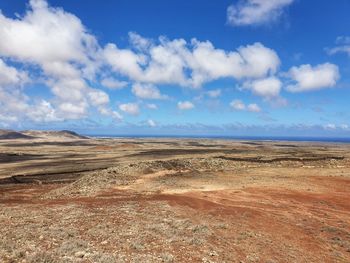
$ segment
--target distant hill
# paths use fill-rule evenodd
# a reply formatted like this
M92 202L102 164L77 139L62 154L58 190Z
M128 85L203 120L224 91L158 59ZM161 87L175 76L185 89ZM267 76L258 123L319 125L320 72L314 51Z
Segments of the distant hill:
M71 131L67 130L55 131L46 131L32 130L28 130L26 131L22 131L21 133L26 135L35 137L44 138L53 138L51 137L59 138L78 139L88 139L88 137L80 135L78 133Z
M11 130L0 130L0 139L30 139L34 137L27 135L26 135L20 132L18 132Z
M11 130L0 130L0 139L31 139L35 138L44 139L88 139L88 137L80 135L75 132L67 130L57 131L47 131L31 130L21 131L19 132Z
M76 138L84 139L88 139L88 137L81 135L73 131L68 130L64 130L57 132L63 135L68 137L70 136Z

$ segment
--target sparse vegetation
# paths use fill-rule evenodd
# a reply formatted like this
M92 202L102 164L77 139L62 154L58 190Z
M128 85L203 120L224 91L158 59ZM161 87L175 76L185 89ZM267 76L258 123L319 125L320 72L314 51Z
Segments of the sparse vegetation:
M121 142L97 140L85 140L81 145L71 142L62 146L41 144L40 153L44 160L34 160L32 169L42 169L49 156L53 158L66 147L82 147L74 150L69 163L64 164L65 158L57 162L58 169L82 170L75 162L82 162L82 153L75 154L75 150L94 157L87 160L87 165L94 165L108 156L107 168L81 172L75 177L70 177L70 181L60 181L60 175L50 173L41 184L26 182L21 184L2 180L0 192L0 262L168 262L321 262L325 261L346 262L350 259L350 246L348 220L348 209L350 163L346 148L323 148L319 146L274 146L268 143L248 144L236 142L226 145L208 144L211 151L206 152L205 141L195 144L188 141L170 141L165 145L152 140L148 143L135 141ZM170 142L177 150L166 156L149 155L153 147L164 149L168 147ZM16 154L12 158L38 156L38 150L23 149L20 155ZM9 168L23 172L24 163L20 161L7 164ZM315 160L300 159L301 157L313 158L321 155L346 157ZM3 156L8 156L7 152L16 152L9 146L1 146ZM201 148L190 157L186 152L186 148ZM271 149L263 159L272 161L260 161L267 148ZM222 158L221 148L225 148L227 158ZM299 159L284 159L289 154ZM119 145L123 145L122 150L113 150Z

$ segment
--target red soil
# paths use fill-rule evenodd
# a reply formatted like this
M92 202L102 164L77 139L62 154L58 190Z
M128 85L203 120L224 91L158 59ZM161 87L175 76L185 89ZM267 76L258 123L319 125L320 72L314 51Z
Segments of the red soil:
M164 194L144 195L132 192L114 190L110 190L100 194L96 197L55 200L41 200L36 197L60 185L21 185L2 187L0 193L0 204L8 206L22 204L33 204L45 206L65 205L75 203L88 207L106 207L114 206L131 201L139 204L146 209L149 204L160 202L168 203L176 213L188 219L210 225L218 222L227 225L225 229L217 230L210 238L210 246L220 248L223 254L221 260L228 259L234 254L238 262L282 262L350 262L350 179L330 177L313 177L314 185L312 191L300 191L270 187L261 187L247 188L240 190L227 190L200 192L189 192L181 194ZM327 191L317 191L317 186L321 187L328 186ZM250 255L256 255L256 261L252 258L246 258ZM177 258L182 258L179 254Z

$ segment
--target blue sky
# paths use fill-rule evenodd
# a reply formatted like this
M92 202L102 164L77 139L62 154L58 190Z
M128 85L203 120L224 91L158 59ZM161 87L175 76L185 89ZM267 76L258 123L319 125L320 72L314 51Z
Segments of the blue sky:
M242 135L261 136L276 135L299 136L350 136L349 88L350 76L350 2L346 0L331 1L281 0L199 1L166 1L162 0L138 1L76 1L12 0L0 2L0 128L29 129L72 129L84 133L107 134Z

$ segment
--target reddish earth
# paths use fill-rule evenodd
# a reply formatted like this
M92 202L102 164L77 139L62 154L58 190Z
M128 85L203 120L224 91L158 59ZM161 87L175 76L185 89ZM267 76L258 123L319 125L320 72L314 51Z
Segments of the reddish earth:
M350 262L350 145L295 143L255 142L159 139L97 140L92 139L83 141L29 140L0 141L0 262L52 263L61 262L236 262L242 263L257 262L269 263L278 262Z
M171 251L172 260L178 262L184 262L191 253L193 262L350 262L350 187L350 179L329 177L316 177L312 178L315 183L310 191L298 191L279 188L251 187L239 190L231 190L209 191L202 192L196 191L179 194L156 194L144 195L129 191L111 190L103 192L95 197L82 197L74 199L41 200L37 197L60 185L37 185L9 186L1 188L1 207L13 207L14 211L20 207L25 209L42 210L59 209L65 206L78 206L78 210L87 211L91 214L92 221L86 222L80 218L80 225L74 227L87 229L92 224L99 224L101 219L96 217L95 210L108 214L109 210L119 209L125 204L132 203L138 207L138 215L143 215L149 211L156 214L149 220L154 224L162 221L162 214L174 213L173 217L178 217L199 226L204 226L203 235L198 242L188 244L180 240L169 245L151 237L145 237L142 242L153 242L153 254ZM141 234L144 230L143 222L131 215L129 218ZM318 185L328 185L327 191L315 191ZM119 216L107 215L107 221L118 221ZM125 255L134 255L129 248L121 248ZM120 224L113 226L119 231L127 226ZM108 252L112 252L116 246L111 246L103 249ZM142 248L137 254L150 253ZM92 238L85 236L83 231L80 236L84 239ZM189 235L195 235L194 227ZM52 224L58 223L52 220Z

